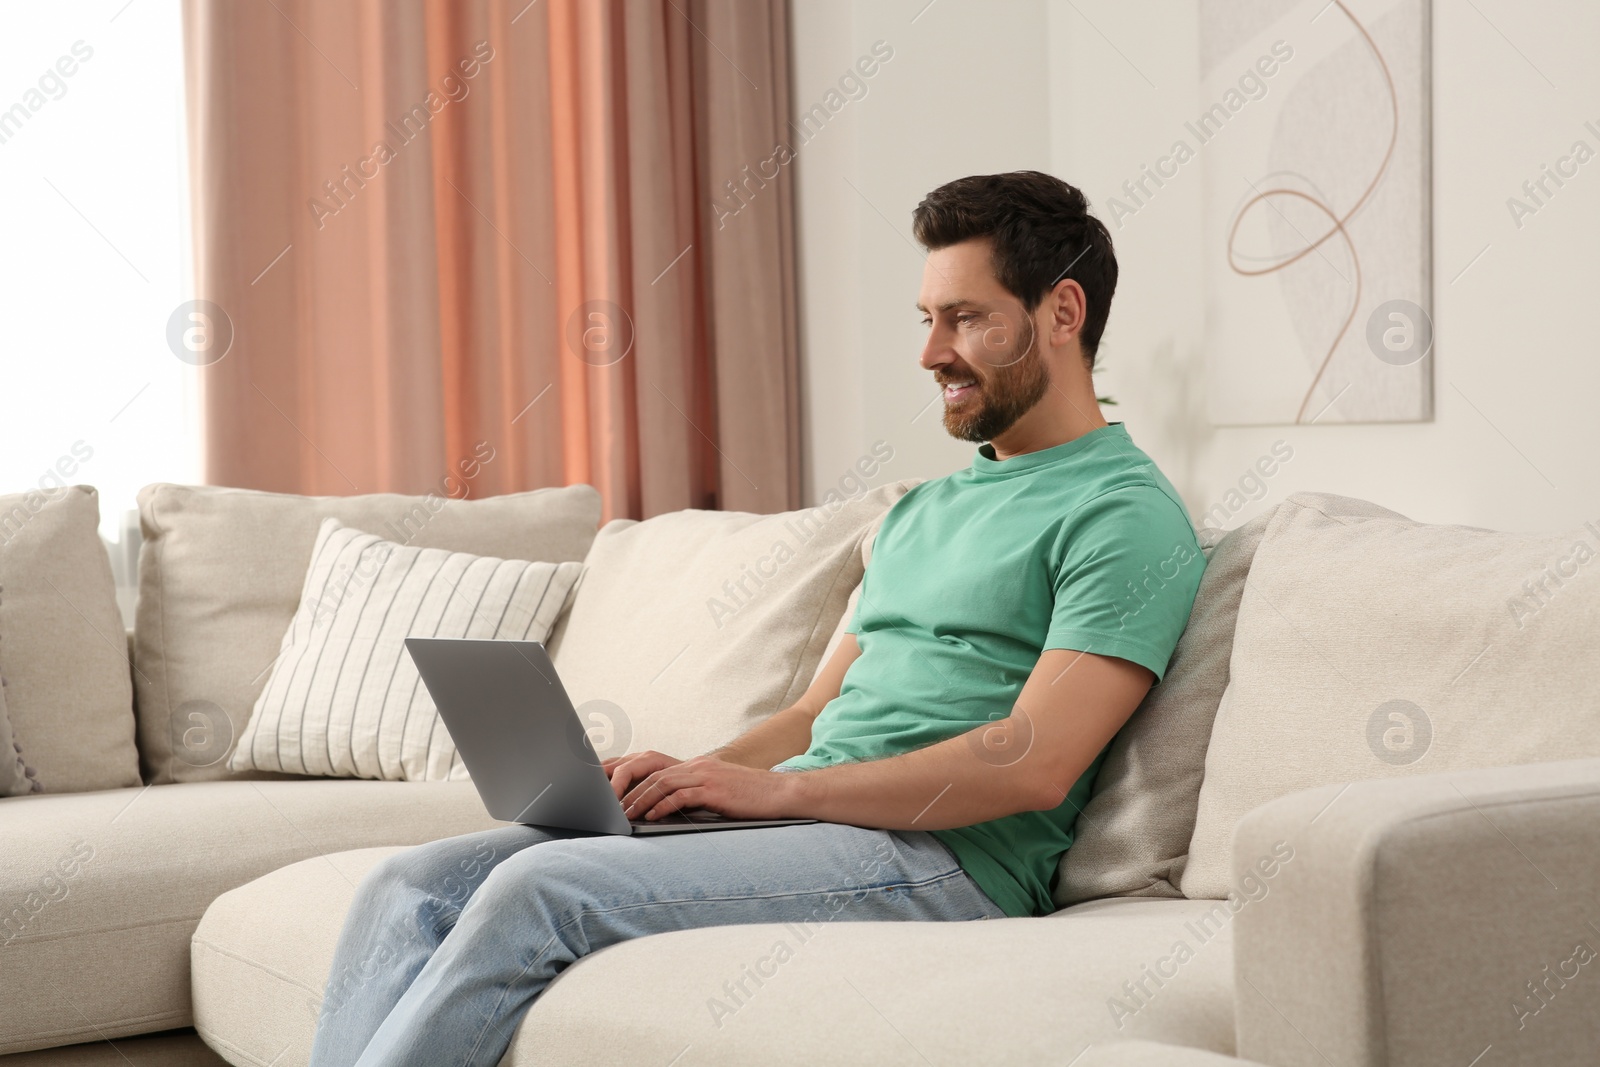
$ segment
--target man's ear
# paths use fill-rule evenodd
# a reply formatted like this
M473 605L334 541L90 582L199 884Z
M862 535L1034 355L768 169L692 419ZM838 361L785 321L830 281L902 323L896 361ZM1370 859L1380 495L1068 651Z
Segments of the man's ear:
M1069 343L1078 336L1084 325L1087 309L1086 297L1081 286L1074 279L1066 278L1059 281L1045 298L1051 312L1050 344L1059 347Z

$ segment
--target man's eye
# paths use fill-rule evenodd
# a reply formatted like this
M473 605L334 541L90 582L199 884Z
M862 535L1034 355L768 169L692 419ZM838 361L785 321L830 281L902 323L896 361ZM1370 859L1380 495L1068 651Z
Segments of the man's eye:
M956 321L961 324L968 324L977 321L977 316L970 314L961 314L956 317Z
M926 327L931 327L932 323L932 319L924 317L926 318L921 319L921 324Z

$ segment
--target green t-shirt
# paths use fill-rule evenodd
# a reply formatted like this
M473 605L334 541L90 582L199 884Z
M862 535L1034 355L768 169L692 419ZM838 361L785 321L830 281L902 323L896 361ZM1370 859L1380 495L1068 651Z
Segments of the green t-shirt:
M1148 668L1160 679L1188 618L1205 562L1179 495L1118 422L1058 446L998 461L984 444L968 469L914 486L887 514L876 539L850 632L856 634L862 653L845 674L840 694L817 715L809 751L780 765L801 770L888 757L930 745L1007 716L1043 650L1069 649L1125 659ZM1049 913L1059 859L1072 842L1074 825L1105 754L1103 750L1054 810L1024 812L964 828L934 831L983 890L1010 916ZM975 753L994 762L1012 759L975 745Z

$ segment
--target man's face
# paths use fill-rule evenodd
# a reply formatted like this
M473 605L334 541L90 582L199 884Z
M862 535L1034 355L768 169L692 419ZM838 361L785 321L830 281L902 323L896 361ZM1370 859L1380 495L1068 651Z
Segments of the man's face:
M1008 429L1043 397L1050 384L1048 370L1037 348L1034 323L1018 299L1003 288L992 272L990 241L975 239L929 253L917 305L930 331L920 362L943 388L944 426L953 437L974 442L990 441Z

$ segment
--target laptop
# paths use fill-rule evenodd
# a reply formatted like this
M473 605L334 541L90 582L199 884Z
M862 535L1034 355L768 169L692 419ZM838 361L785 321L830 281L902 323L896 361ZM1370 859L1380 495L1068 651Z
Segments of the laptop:
M404 642L490 815L505 822L618 835L650 835L810 824L815 819L736 820L705 811L682 812L653 821L628 820L578 715L541 643L525 641L410 637Z

